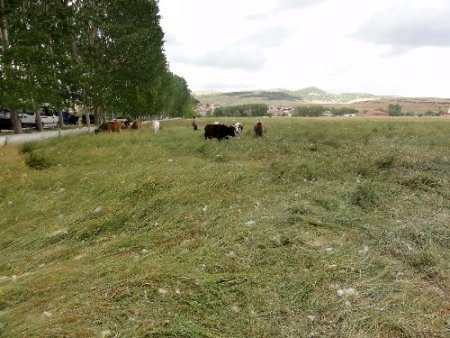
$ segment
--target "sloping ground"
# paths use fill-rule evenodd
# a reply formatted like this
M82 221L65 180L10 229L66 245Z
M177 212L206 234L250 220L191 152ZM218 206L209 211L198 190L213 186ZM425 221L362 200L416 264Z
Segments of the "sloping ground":
M0 310L0 335L7 337L314 337L449 337L450 244L449 147L450 121L445 119L389 120L272 118L263 120L268 130L262 139L255 139L250 132L255 119L244 119L243 137L220 141L205 141L200 132L192 131L189 120L163 122L161 132L155 136L148 127L140 131L80 136L46 140L39 143L0 148Z
M350 103L354 101L371 100L376 98L374 95L362 93L351 93L335 94L327 92L315 87L309 87L295 91L291 91L282 89L268 90L241 91L220 93L222 92L208 93L193 93L194 97L202 103L210 103L222 105L234 105L252 103L263 103L277 105L292 105L318 103L324 104L329 103L337 104Z

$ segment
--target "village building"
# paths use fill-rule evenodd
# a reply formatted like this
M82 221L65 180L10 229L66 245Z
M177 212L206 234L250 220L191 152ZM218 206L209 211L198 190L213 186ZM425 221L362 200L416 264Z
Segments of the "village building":
M198 103L195 108L195 110L198 116L204 116L213 115L214 110L219 106L217 105L216 105L208 103Z
M450 106L447 113L443 113L442 116L446 117L450 117Z
M385 117L389 116L388 112L383 111L374 109L369 110L360 112L359 112L355 115L358 117Z

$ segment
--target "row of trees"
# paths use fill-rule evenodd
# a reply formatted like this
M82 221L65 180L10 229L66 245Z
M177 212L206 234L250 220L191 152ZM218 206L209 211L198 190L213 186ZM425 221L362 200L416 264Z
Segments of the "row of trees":
M268 106L265 104L246 104L242 105L229 106L219 107L214 110L214 116L233 116L237 117L250 116L266 116L268 113Z
M21 132L17 112L23 109L37 111L43 103L48 103L60 110L77 104L94 114L96 123L103 114L116 114L130 117L151 115L188 116L192 114L192 98L185 79L170 72L163 46L164 35L160 25L158 0L0 0L0 107L10 109L15 132Z
M334 108L327 108L321 105L311 105L307 106L300 106L295 108L293 116L308 116L312 117L317 116L321 116L327 111L331 112L332 115L337 116L341 116L351 114L355 114L359 111L357 109L346 107Z

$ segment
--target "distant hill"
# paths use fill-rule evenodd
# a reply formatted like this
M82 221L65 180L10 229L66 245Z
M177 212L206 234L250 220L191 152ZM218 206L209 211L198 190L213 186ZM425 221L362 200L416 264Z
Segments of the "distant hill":
M263 90L243 91L225 92L193 93L193 96L202 103L212 103L220 105L234 105L250 103L263 103L277 105L289 105L305 103L340 104L379 99L375 95L364 93L348 93L336 94L330 93L315 87L309 87L293 91L283 89Z
M200 104L219 106L228 106L252 103L264 103L268 105L279 106L298 106L303 105L320 104L332 108L347 107L351 107L361 111L373 109L383 110L387 111L389 104L399 104L402 108L402 112L415 115L430 112L437 114L443 114L450 110L450 98L416 97L378 96L372 94L364 93L345 93L335 94L327 92L316 87L309 87L293 91L283 89L261 90L225 92L205 92L193 93L194 98L198 100Z

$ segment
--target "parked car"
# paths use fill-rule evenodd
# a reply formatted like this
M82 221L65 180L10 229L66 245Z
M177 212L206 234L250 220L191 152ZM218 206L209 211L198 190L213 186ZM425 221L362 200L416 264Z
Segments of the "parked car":
M53 108L48 105L43 105L40 110L39 114L40 114L43 127L46 128L56 127L58 124L58 115ZM22 123L22 127L27 128L27 127L36 128L36 112L29 112L23 111L18 113L19 118ZM6 109L0 109L0 129L12 129L11 115L10 110Z
M39 113L40 113L43 128L56 127L59 119L57 114L53 108L47 105L43 105ZM22 124L23 127L36 127L36 112L23 112L18 114Z
M3 130L8 130L12 129L12 125L10 111L7 109L0 108L0 131Z
M64 124L71 125L75 125L78 123L79 117L76 113L70 112L65 110L63 111L62 112L63 120Z

